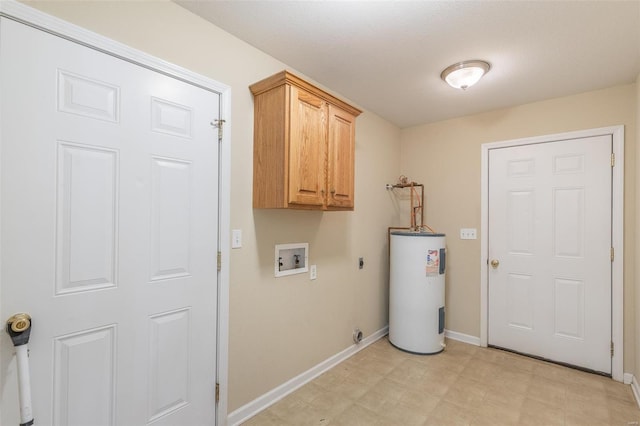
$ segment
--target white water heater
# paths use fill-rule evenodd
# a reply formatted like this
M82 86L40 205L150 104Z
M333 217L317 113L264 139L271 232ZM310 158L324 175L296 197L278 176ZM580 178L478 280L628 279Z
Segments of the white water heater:
M396 347L405 351L418 354L435 354L444 351L445 291L445 234L402 231L392 231L390 237L390 276L389 319L389 341Z

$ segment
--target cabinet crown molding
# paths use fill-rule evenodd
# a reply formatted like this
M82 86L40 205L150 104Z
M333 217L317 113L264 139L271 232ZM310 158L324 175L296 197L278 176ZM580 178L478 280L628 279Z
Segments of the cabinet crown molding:
M307 91L310 91L327 102L337 106L356 117L363 111L355 107L338 98L322 89L315 86L288 70L284 70L280 72L264 79L249 86L253 96L258 95L281 85L288 84L295 86Z

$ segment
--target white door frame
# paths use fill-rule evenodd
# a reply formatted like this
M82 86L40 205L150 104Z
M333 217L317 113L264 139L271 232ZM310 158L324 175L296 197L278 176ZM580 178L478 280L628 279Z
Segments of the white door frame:
M216 425L226 425L228 393L228 339L229 317L229 261L230 239L230 173L231 157L230 153L231 129L231 90L228 86L132 48L12 0L2 0L0 4L0 15L23 23L118 58L162 74L170 76L185 82L220 94L220 115L225 120L223 138L219 148L219 216L218 249L221 254L221 269L218 273L217 340L217 380L220 386L220 397L216 413Z
M612 206L612 240L615 256L612 266L612 339L615 349L612 361L612 379L622 382L624 374L623 369L623 277L624 253L624 125L608 127L511 140L482 144L481 151L481 284L480 345L484 347L488 345L488 227L489 213L488 209L489 161L489 151L493 149L580 138L604 135L612 135L613 149L615 156L615 165L613 169Z

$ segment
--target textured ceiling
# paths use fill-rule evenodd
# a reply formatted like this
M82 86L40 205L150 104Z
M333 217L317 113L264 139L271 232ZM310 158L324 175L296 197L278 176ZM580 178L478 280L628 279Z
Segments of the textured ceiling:
M295 1L179 1L177 3L250 44L305 74L331 90L403 128L415 125L634 82L640 72L640 1ZM440 72L450 64L470 59L483 59L491 63L492 69L477 85L462 91L451 88L440 79Z

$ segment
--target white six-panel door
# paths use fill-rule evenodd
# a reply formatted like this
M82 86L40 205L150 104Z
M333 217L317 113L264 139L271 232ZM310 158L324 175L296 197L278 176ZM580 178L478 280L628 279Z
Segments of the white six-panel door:
M612 142L611 135L492 149L489 153L489 189L488 344L611 374L611 313L612 279L611 255L612 239L612 173L611 164Z
M209 123L219 117L219 95L2 17L0 23L1 251L0 312L5 316L24 311L33 317L30 352L34 416L38 425L202 425L215 423L217 250L218 204L218 133ZM17 382L11 344L6 335L1 333L1 424L18 424Z

